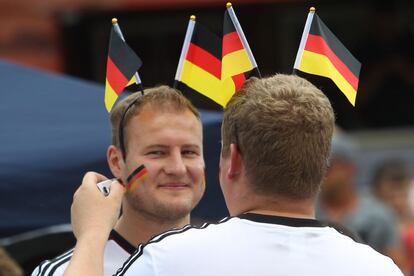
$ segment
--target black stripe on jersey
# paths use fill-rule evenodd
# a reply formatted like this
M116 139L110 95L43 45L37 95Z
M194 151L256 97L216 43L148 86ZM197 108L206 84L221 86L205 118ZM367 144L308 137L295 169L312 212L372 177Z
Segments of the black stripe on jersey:
M190 229L203 229L209 226L210 225L216 225L227 221L233 217L227 217L217 222L219 223L205 223L200 226L187 225L179 229L170 230L160 234L154 237L146 243L144 244L140 244L137 249L135 253L128 258L128 259L121 268L117 271L115 275L124 275L125 273L135 260L139 258L143 253L144 248L148 245L154 243L160 242L161 241L165 238L172 235L177 234L179 234L185 232Z
M114 230L112 230L109 237L109 240L113 240L116 243L130 255L134 253L136 249L136 246L133 245L129 242L117 232Z
M65 263L70 261L72 256L71 254L70 256L68 256L57 263L53 266L47 275L49 276L53 276L55 271L56 271L57 267L58 268Z
M296 227L324 227L324 225L319 221L314 219L298 218L287 217L277 216L265 215L253 213L247 213L237 216L242 219L246 219L252 221L271 224L275 224Z
M50 271L54 272L58 266L59 267L62 263L69 261L73 253L73 248L65 253L49 261L47 260L43 262L39 265L39 271L37 275L38 276L53 275L53 272L52 274L48 273L46 275L46 271L50 268L48 267L52 267L52 270ZM42 265L44 264L47 263L43 269L42 270Z

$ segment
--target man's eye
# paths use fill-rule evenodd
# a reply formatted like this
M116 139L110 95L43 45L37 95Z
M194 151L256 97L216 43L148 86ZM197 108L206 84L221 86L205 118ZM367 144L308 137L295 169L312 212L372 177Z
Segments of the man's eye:
M194 156L198 155L198 152L190 150L186 150L182 151L182 154L186 156Z
M161 156L165 155L165 152L161 151L151 151L147 153L147 155L154 156Z

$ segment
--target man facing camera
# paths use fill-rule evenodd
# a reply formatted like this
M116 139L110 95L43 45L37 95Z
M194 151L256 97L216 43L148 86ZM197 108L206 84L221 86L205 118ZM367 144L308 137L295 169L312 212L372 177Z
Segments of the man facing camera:
M112 137L112 142L107 151L107 158L109 166L114 176L126 186L126 192L122 198L122 215L116 214L116 223L105 236L103 246L103 275L112 275L134 251L138 244L146 242L155 235L173 228L179 228L190 223L190 211L199 203L204 191L204 164L202 142L202 126L198 112L187 99L174 89L164 86L145 90L144 96L139 93L135 93L127 97L115 107L111 113ZM73 249L60 256L42 263L33 271L32 275L62 275L73 255ZM96 183L106 179L103 175L89 173L86 178L90 178ZM110 215L102 208L97 216L104 218ZM97 232L89 238L99 240L103 236Z

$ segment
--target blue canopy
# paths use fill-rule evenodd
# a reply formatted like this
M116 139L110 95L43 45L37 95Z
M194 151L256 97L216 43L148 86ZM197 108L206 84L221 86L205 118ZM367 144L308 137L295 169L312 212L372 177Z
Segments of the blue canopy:
M111 175L106 162L106 150L111 141L109 117L104 107L103 98L104 86L66 76L58 75L30 69L0 61L0 81L1 85L0 118L1 125L0 140L0 236L5 236L45 226L70 222L70 209L73 193L81 182L83 174L90 170L98 171L107 176ZM206 196L195 211L193 215L206 219L215 219L227 214L217 179L220 133L222 114L218 112L202 112L204 131L204 142L207 173L207 189Z

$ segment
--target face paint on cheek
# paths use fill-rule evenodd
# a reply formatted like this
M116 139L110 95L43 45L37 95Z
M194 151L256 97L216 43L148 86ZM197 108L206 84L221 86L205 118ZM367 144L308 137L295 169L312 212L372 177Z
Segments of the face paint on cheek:
M133 191L138 185L141 182L147 177L147 172L148 174L147 168L143 165L141 165L130 174L127 178L127 183L125 187L127 193Z

